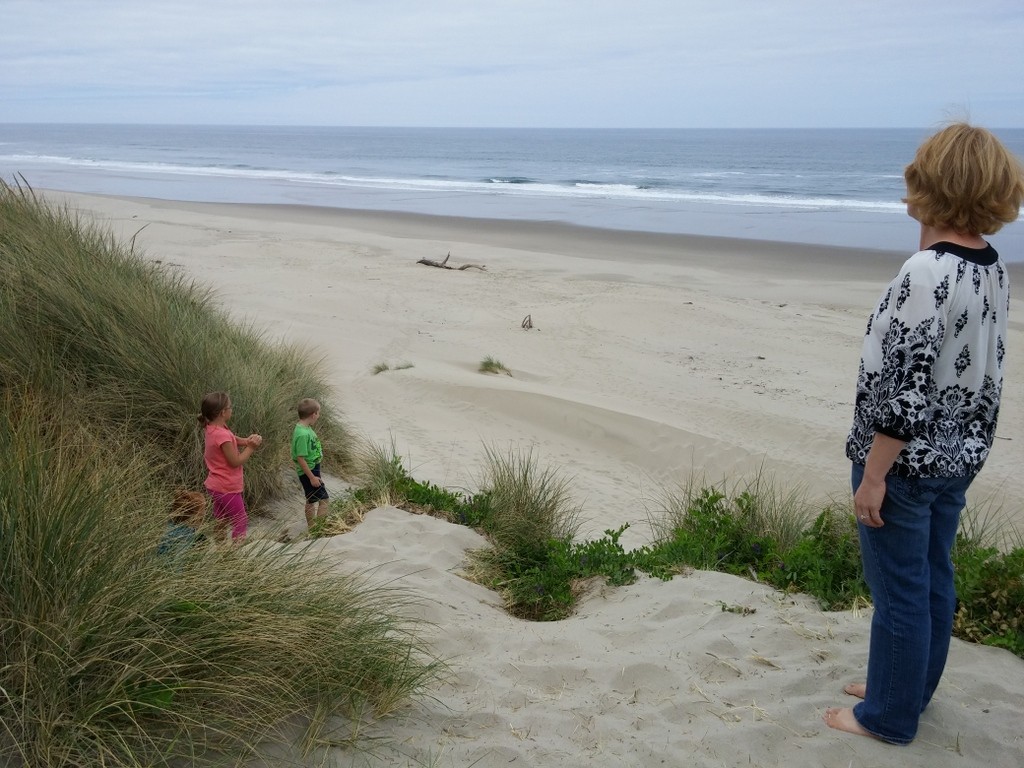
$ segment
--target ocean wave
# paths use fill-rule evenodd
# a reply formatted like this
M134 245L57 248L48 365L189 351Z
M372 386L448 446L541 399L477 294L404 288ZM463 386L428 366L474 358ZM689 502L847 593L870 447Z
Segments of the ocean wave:
M570 199L601 199L669 204L697 203L772 208L819 210L848 210L886 212L903 210L903 204L898 201L860 199L827 192L798 194L775 185L769 190L713 190L687 189L662 179L645 179L639 183L578 179L546 182L523 176L496 176L480 180L434 177L395 177L345 174L337 171L300 171L254 167L244 164L198 166L169 163L87 159L53 155L0 154L0 164L22 167L26 164L158 177L170 175L198 179L244 180L264 183L401 191L440 192L451 194L507 195ZM703 176L744 176L742 172L723 171Z
M488 179L488 183L499 184L525 184L538 183L533 179L526 177L512 176L510 177L496 177Z

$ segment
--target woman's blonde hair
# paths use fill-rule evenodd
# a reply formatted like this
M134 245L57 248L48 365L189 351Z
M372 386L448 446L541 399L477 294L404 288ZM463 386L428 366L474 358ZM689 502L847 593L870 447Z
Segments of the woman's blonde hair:
M1019 159L986 129L959 122L949 125L925 140L904 172L907 189L906 201L915 219L928 226L948 227L958 232L969 234L994 234L1005 224L1017 219L1024 195L1024 170Z

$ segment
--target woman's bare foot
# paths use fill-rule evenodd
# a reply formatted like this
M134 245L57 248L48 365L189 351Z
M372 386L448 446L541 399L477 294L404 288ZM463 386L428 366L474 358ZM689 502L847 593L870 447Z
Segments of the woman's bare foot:
M843 689L844 693L862 699L864 699L866 695L866 683L849 683Z
M862 728L856 719L851 708L840 708L835 707L826 709L823 720L830 728L855 734L874 738L869 732Z

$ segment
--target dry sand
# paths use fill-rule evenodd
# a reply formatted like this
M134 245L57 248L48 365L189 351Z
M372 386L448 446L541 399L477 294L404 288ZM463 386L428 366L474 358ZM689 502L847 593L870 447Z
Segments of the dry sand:
M584 537L627 523L626 547L645 543L660 490L692 475L733 482L763 470L783 486L804 486L814 498L847 500L848 464L843 454L866 315L917 240L911 221L900 253L859 252L823 247L591 230L544 222L494 222L280 206L214 205L52 194L108 224L146 253L214 287L233 316L264 326L271 336L306 343L326 359L346 423L376 443L393 443L418 479L474 490L486 447L531 449L542 465L564 470L585 510ZM900 749L828 730L819 720L825 706L850 703L840 686L863 677L870 612L824 614L809 599L786 597L752 582L712 572L594 592L571 620L546 625L506 617L496 596L458 576L465 550L483 545L471 530L390 509L375 510L356 532L316 545L339 556L341 568L375 568L375 578L396 579L421 597L420 615L436 624L430 635L438 654L451 659L453 679L428 700L370 727L368 734L388 741L371 753L331 752L337 765L536 766L883 766L1019 766L1024 764L1024 662L1006 652L954 641L947 673L913 746ZM1024 376L1019 376L1024 308L1017 299L1011 307L1010 364L996 444L972 498L1004 505L1007 520L1023 526ZM419 258L442 260L450 251L452 264L484 264L487 270L441 270L417 264ZM512 376L480 374L476 367L488 355L508 366ZM376 364L413 366L372 375ZM756 609L747 615L722 610L725 605Z

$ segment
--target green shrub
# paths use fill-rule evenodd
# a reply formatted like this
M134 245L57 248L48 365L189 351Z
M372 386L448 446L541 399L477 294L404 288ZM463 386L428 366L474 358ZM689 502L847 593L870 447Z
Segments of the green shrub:
M512 552L498 548L483 550L473 553L479 581L503 594L508 612L519 618L540 621L560 620L572 614L583 584L591 579L600 579L611 585L623 585L633 583L636 577L632 558L618 542L627 525L615 531L609 530L599 539L576 544L567 538L549 540L526 552Z
M794 546L780 553L778 567L764 574L765 580L782 589L814 595L825 610L839 610L849 608L858 599L868 599L869 593L864 580L856 522L852 513L826 508Z
M954 624L954 634L964 639L1004 648L1024 658L1024 547L1018 547L1004 554L994 547L985 547L961 535L954 550L955 579L958 603Z
M768 536L761 534L752 522L753 512L756 508L756 498L744 491L732 503L722 491L707 487L690 500L687 514L681 518L671 536L644 550L659 574L665 574L673 566L683 565L698 569L717 570L740 575L756 575L777 565L778 555L776 545Z

